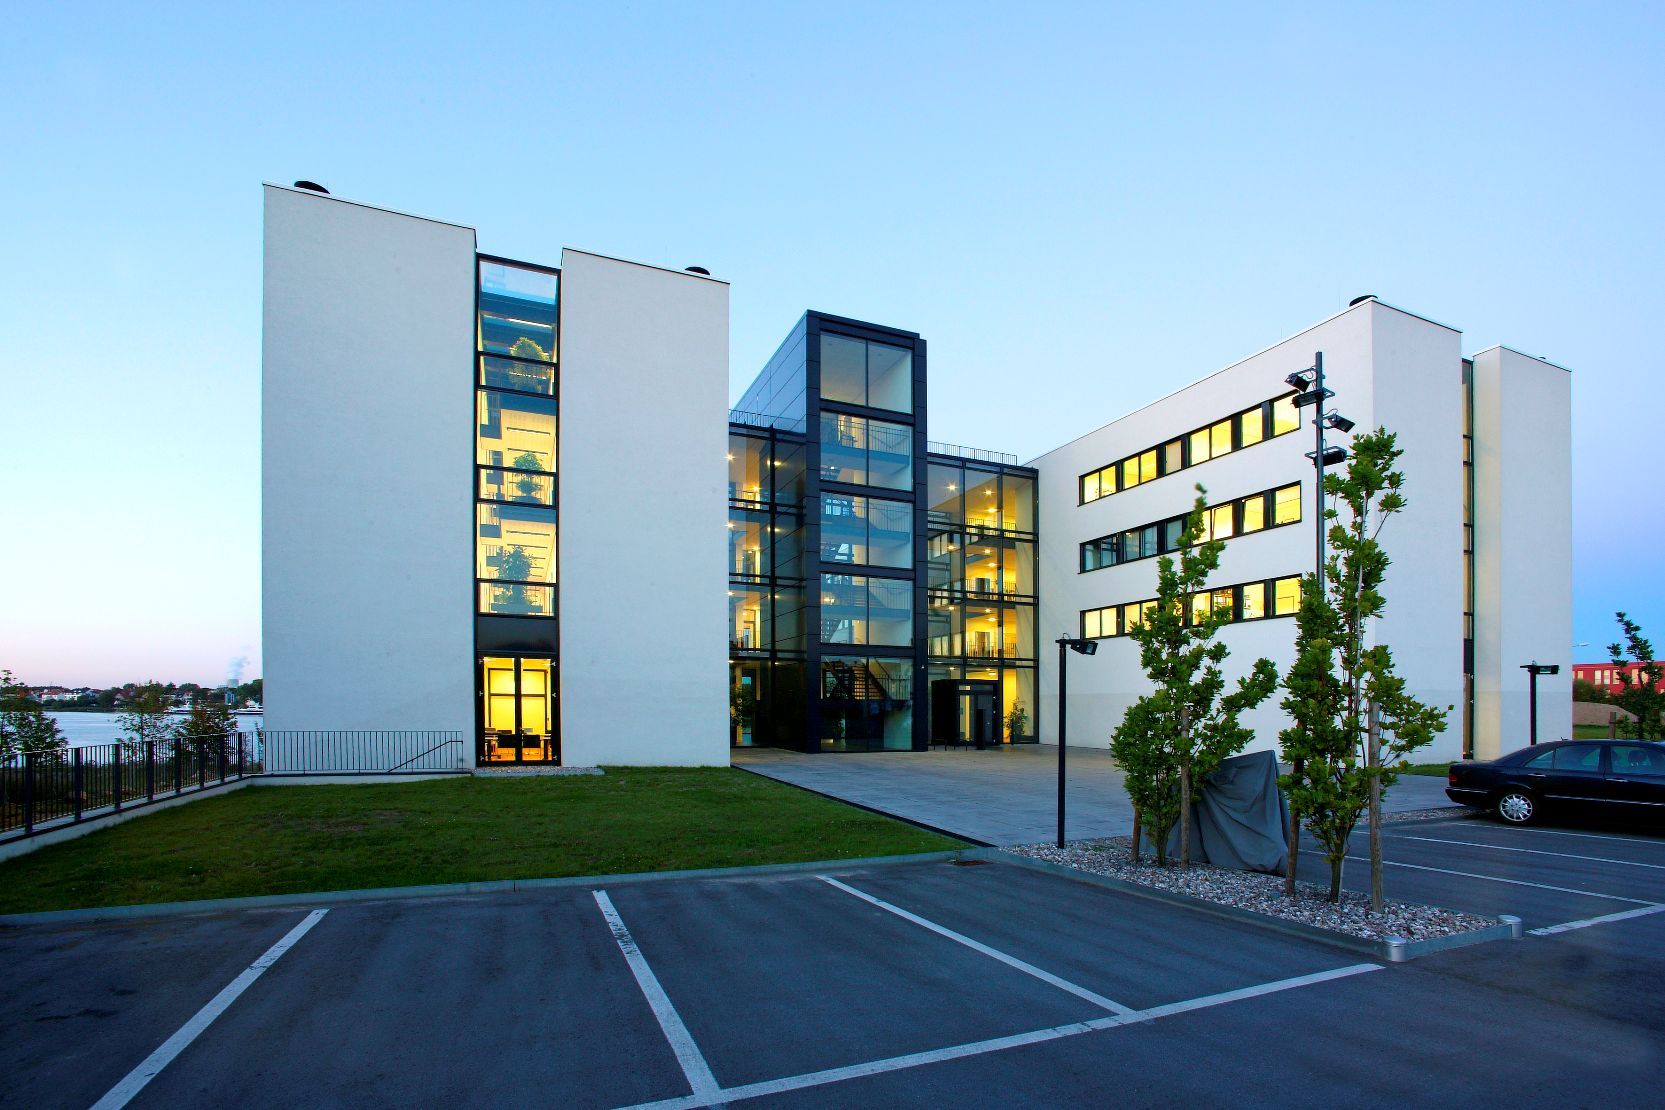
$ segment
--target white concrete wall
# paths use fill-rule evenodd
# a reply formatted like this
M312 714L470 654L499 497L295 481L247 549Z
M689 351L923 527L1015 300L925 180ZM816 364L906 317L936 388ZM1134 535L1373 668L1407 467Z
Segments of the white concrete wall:
M1560 664L1561 674L1538 679L1538 739L1571 738L1571 571L1570 374L1563 368L1498 346L1475 356L1476 757L1486 760L1526 745L1529 737L1529 677L1520 665L1531 662Z
M471 381L475 236L471 229L385 211L305 191L266 186L262 411L263 619L266 728L273 730L458 730L465 762L473 760Z
M1456 706L1461 689L1461 528L1460 351L1457 332L1371 300L1034 460L1040 472L1040 590L1042 740L1056 742L1056 652L1049 642L1061 634L1078 635L1080 610L1154 597L1158 560L1149 559L1083 574L1077 573L1080 542L1187 511L1200 481L1213 504L1299 480L1303 490L1301 523L1227 540L1214 581L1222 585L1311 572L1314 560L1313 469L1303 454L1314 446L1310 426L1081 507L1076 482L1081 474L1288 391L1284 376L1310 366L1315 351L1323 351L1332 404L1364 430L1384 421L1402 434L1410 508L1382 534L1391 558L1388 614L1379 630L1418 696ZM1073 657L1070 673L1070 743L1103 747L1128 706L1148 688L1130 638L1102 639L1096 657ZM1228 627L1220 634L1231 649L1228 679L1244 673L1255 658L1265 656L1284 673L1292 660L1294 618L1275 618ZM1287 718L1277 705L1281 692L1243 719L1258 735L1250 750L1272 749ZM1435 759L1457 752L1460 745L1460 717L1454 712L1452 729L1435 745ZM1443 397L1430 418L1417 413L1418 396Z
M563 252L559 541L560 673L563 760L568 764L727 765L726 473L728 365L728 286L710 278L630 263L569 249Z

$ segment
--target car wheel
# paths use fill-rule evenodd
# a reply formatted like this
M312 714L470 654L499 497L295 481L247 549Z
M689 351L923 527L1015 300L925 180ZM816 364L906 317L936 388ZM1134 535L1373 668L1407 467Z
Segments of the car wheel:
M1524 791L1510 788L1500 795L1496 805L1498 815L1505 822L1514 825L1524 825L1529 823L1536 817L1537 805L1532 796Z

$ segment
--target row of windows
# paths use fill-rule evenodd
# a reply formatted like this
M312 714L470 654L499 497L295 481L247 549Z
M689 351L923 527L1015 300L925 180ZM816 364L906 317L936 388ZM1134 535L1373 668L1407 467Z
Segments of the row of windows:
M1205 510L1201 542L1257 532L1268 528L1297 523L1301 520L1301 486L1297 483L1234 500ZM1084 573L1124 563L1170 553L1179 549L1189 513L1162 521L1087 541L1080 545L1080 572Z
M1277 436L1295 431L1300 425L1299 411L1293 403L1293 393L1263 403L1081 476L1079 480L1079 502L1085 504Z
M1229 611L1233 622L1292 616L1298 611L1300 602L1300 576L1288 576L1212 589L1192 595L1190 610L1193 622L1221 610ZM1081 635L1085 638L1101 638L1122 636L1141 623L1158 603L1152 599L1081 611Z

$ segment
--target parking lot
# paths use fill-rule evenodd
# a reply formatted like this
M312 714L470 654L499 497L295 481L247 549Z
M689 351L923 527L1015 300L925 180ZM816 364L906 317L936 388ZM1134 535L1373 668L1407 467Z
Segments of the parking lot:
M1523 1103L1651 1102L1665 1076L1658 983L1665 967L1665 914L1651 912L1665 886L1665 841L1454 822L1399 825L1389 839L1391 893L1519 916L1540 931L1635 910L1645 914L1383 966L1350 952L1001 862L972 865L933 862L783 876L680 880L575 889L10 929L0 933L8 989L0 997L0 1104L32 1107L510 1105L690 1107L747 1101L766 1106L1163 1104L1326 1105L1504 1096Z

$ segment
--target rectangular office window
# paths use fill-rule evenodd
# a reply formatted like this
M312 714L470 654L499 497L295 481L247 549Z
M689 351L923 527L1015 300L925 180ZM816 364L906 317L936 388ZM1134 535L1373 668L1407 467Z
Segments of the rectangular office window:
M1162 447L1162 470L1163 474L1174 473L1184 468L1183 440L1175 439Z
M556 469L557 447L556 401L552 398L521 396L481 390L477 394L477 462L484 466L522 470L552 472Z
M1189 434L1189 460L1191 466L1207 461L1211 458L1210 443L1210 434L1206 428Z
M843 414L822 413L820 428L823 479L906 491L912 487L912 451L913 429L907 426Z
M1280 436L1297 430L1301 425L1300 411L1293 403L1293 394L1272 400L1272 436Z
M477 578L527 582L550 583L556 582L556 514L554 509L518 504L477 504Z
M480 468L478 472L478 498L483 500L528 503L548 506L554 504L554 475L492 468Z
M875 343L849 337L823 333L820 341L821 395L825 399L908 413L913 411L912 397L913 373L911 350L886 344Z
M1274 595L1274 616L1294 615L1300 608L1300 578L1291 576L1278 579L1273 583Z
M1239 415L1239 431L1240 445L1246 447L1259 442L1264 438L1264 413L1262 408L1256 407Z
M1248 534L1262 530L1265 526L1266 494L1257 494L1241 500L1242 510L1241 533Z
M483 582L478 585L479 613L491 615L530 616L554 617L554 586Z
M477 349L482 353L508 356L518 359L552 363L557 361L556 332L558 317L558 275L550 272L482 259L479 263L479 303Z
M1248 583L1241 587L1241 620L1257 620L1266 616L1265 602L1266 596L1266 588L1264 582Z
M1217 422L1209 428L1211 458L1217 458L1231 452L1233 448L1233 420L1228 419Z
M1224 540L1234 535L1234 505L1228 504L1215 507L1208 511L1208 534L1211 539Z
M827 493L821 498L821 557L824 562L860 564L905 568L912 565L912 505L854 495Z
M1299 522L1301 518L1301 487L1297 484L1279 488L1274 494L1274 524L1281 525Z
M821 619L823 643L906 647L912 644L913 582L906 580L823 574L822 578Z

